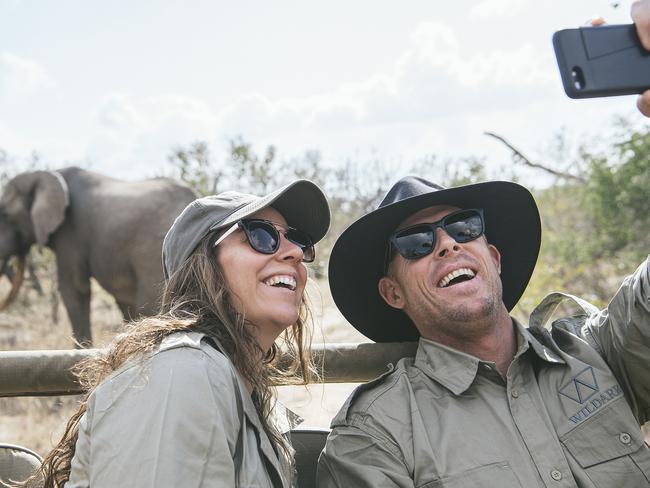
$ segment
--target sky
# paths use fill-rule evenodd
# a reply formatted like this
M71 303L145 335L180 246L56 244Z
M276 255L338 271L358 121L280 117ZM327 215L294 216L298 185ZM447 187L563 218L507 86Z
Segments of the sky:
M168 173L170 149L200 140L208 142L214 155L225 155L228 139L240 136L261 153L268 144L276 145L279 158L297 157L308 150L318 150L324 160L335 164L349 159L361 164L375 157L399 163L435 155L446 159L481 155L493 169L510 160L506 147L483 134L486 130L501 134L532 158L549 163L548 147L559 130L577 142L598 136L611 127L614 115L642 119L634 110L634 97L571 101L563 92L551 44L553 31L583 25L588 19L601 14L611 23L629 23L629 0L614 8L614 2L601 0L474 0L439 1L329 0L325 3L306 0L202 0L113 0L109 2L86 0L0 0L0 147L19 164L36 152L50 169L75 164L124 179L136 179Z

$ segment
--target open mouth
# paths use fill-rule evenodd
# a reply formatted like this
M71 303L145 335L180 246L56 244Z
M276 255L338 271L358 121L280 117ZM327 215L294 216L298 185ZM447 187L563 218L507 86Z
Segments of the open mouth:
M296 291L296 281L293 277L284 275L279 275L266 279L268 280L264 280L264 284L268 286L279 288L284 288L292 291Z
M440 280L437 287L444 288L467 281L472 280L475 276L475 272L468 268L461 268L451 272Z

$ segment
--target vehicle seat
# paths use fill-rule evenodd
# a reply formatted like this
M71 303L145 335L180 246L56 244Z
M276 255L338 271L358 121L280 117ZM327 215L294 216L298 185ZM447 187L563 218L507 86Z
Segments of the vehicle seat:
M299 488L312 488L316 486L316 471L318 458L325 445L326 438L329 433L329 429L311 428L300 428L291 430L291 440L295 453L295 461Z
M7 483L25 481L42 462L42 458L34 452L26 448L20 446L9 444L0 444L0 482Z

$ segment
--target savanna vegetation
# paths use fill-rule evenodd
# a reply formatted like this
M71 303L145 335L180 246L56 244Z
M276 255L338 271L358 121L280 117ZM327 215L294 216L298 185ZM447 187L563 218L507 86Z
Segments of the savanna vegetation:
M542 214L543 238L540 260L530 285L513 314L524 320L534 306L550 290L560 290L581 296L599 306L604 306L623 278L645 258L650 250L650 129L617 121L611 136L597 142L586 140L572 148L561 134L549 142L547 152L531 160L507 140L497 136L504 145L504 166L489 169L481 157L446 159L428 156L409 162L383 160L380 155L362 160L351 159L336 163L323 160L319 152L311 151L290 159L279 158L275 147L258 148L241 138L230 140L228 151L216 153L205 140L173 148L169 155L169 175L182 180L202 196L234 188L253 193L265 193L298 177L310 179L320 185L329 197L333 214L332 227L328 236L320 246L319 259L311 269L321 288L324 314L321 319L327 341L359 340L351 328L346 329L328 297L326 278L328 254L335 240L347 224L376 206L392 183L401 176L415 174L447 186L477 182L489 179L530 180L540 181L533 190ZM17 301L7 310L0 313L0 350L43 349L66 349L72 347L70 327L56 291L53 255L45 250L33 249L28 259L28 276ZM66 419L73 410L76 398L0 399L0 441L26 445L43 454L48 450ZM92 320L97 346L104 344L120 329L121 317L110 297L95 285L93 292ZM20 170L55 168L34 154L28 162L19 161L0 149L0 181L5 182ZM9 288L5 279L0 284L0 294Z
M319 184L329 197L333 215L331 230L321 246L320 258L316 270L319 276L325 277L327 258L332 245L347 224L376 207L394 181L404 175L415 174L447 186L473 183L490 179L520 180L523 173L541 183L532 189L542 213L543 239L540 260L530 285L515 313L524 318L547 292L560 290L581 296L602 307L616 290L622 277L633 270L650 252L650 130L646 127L635 127L623 120L617 120L607 141L584 140L573 149L560 133L548 145L547 154L540 156L541 161L532 161L506 139L492 134L504 143L504 155L510 154L511 162L498 168L487 168L483 157L470 157L443 160L432 155L409 163L384 161L379 157L364 161L348 160L341 164L327 164L315 150L289 160L278 159L273 145L258 153L251 144L241 139L230 141L230 153L222 160L213 156L206 142L197 142L187 147L176 147L168 157L177 177L203 195L234 188L260 193L278 187L296 177L308 178Z

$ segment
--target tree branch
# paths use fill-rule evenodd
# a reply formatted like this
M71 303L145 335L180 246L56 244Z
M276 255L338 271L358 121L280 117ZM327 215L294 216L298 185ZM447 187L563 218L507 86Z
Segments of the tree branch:
M483 133L500 141L512 152L512 157L515 162L523 164L532 168L539 169L560 178L572 180L585 183L585 179L579 176L564 172L559 171L541 164L532 162L520 151L511 144L503 137L495 133L487 131Z

